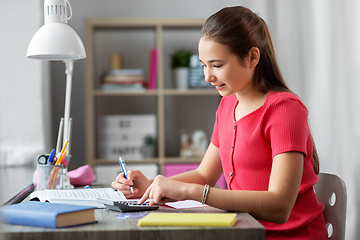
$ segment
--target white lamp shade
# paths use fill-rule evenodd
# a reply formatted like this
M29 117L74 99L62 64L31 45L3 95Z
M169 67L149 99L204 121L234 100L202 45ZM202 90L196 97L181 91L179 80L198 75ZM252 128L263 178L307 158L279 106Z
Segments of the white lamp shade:
M29 45L27 53L27 57L32 59L53 60L65 60L70 59L74 60L78 59L82 59L86 57L86 54L84 46L80 38L77 34L68 24L64 23L47 23L40 28L35 34L32 39Z

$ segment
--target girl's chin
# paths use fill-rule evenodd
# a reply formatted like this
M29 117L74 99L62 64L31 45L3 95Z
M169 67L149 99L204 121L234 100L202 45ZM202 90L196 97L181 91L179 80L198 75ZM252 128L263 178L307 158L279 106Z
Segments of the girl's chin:
M232 95L233 93L226 91L218 91L219 93L222 97L226 97Z

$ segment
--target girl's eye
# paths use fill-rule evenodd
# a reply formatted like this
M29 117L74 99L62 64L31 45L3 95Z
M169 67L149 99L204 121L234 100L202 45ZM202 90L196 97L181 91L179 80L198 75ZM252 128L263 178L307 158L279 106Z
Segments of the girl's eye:
M214 65L215 68L219 68L223 66L224 65Z
M206 66L202 64L201 63L201 67L204 68Z

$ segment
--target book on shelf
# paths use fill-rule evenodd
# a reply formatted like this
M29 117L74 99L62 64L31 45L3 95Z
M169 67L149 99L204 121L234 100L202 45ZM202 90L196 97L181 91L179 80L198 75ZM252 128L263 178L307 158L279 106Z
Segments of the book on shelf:
M139 220L137 225L140 226L202 226L223 227L231 227L236 223L237 219L235 213L162 213L154 212L147 215Z
M105 75L109 75L126 76L143 76L144 73L142 69L123 68L122 68L121 69L117 69L107 70L105 73Z
M127 83L140 82L144 82L144 77L142 76L118 75L107 75L103 77L102 80L103 83Z
M31 202L19 203L1 207L0 210L1 221L5 223L12 224L21 225L42 227L53 228L61 228L80 225L92 223L96 223L95 216L94 207L83 206L66 204L61 204L45 202Z
M130 91L128 90L135 91L141 91L145 90L144 84L142 83L121 84L116 83L116 84L107 83L103 83L99 85L99 90L106 91Z
M102 90L144 90L145 88L145 83L144 74L142 69L113 69L115 70L109 70L107 71L101 76L101 80L99 85L99 89Z
M148 88L149 90L153 90L156 89L157 71L157 55L158 53L157 48L154 48L151 50L149 74L148 83Z
M109 200L120 201L127 201L127 200L123 193L119 191L116 191L111 188L96 188L92 189L69 189L61 190L47 189L43 191L36 191L30 194L30 201L35 201L55 203L78 205L88 206L100 208L104 208L103 204L97 202L97 198L101 198Z
M113 70L108 70L102 75L101 79L103 82L110 81L117 81L121 82L121 81L140 80L144 80L144 74L142 69L115 69Z

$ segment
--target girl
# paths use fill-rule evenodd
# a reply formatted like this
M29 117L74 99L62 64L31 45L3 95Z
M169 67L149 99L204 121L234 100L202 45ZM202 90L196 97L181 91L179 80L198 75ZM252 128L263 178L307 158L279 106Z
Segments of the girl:
M249 9L238 6L225 8L208 18L203 27L198 47L200 60L204 68L205 80L213 85L223 97L218 108L211 141L201 163L197 169L168 178L160 175L153 180L149 180L139 171L128 171L128 180L120 173L111 186L121 191L129 198L141 196L140 203L151 197L151 204L163 204L168 201L191 199L202 202L214 207L230 211L241 211L250 213L265 226L267 239L327 239L325 223L322 213L324 206L318 202L312 187L318 180L319 162L308 124L308 111L300 99L290 91L283 79L278 66L269 32L266 23ZM214 185L223 172L228 186L228 190L209 187ZM131 183L135 188L134 194L128 189Z

